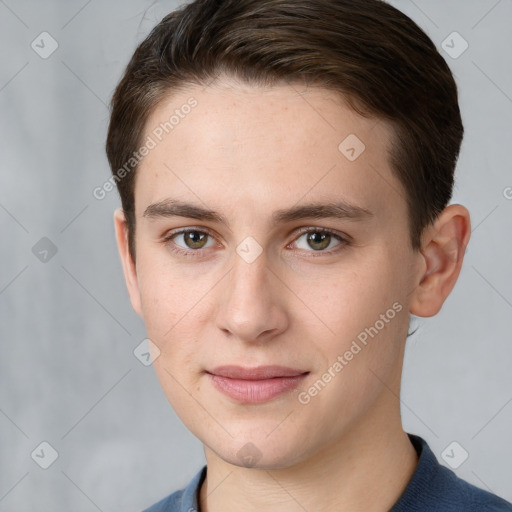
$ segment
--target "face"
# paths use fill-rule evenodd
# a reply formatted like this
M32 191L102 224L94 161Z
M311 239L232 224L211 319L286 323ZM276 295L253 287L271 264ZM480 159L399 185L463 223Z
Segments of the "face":
M418 255L411 249L405 193L387 163L392 130L384 123L356 115L337 94L318 88L284 85L267 89L245 85L226 78L206 87L193 86L163 101L148 120L144 141L149 135L156 143L139 165L135 188L136 224L136 267L127 270L131 302L144 321L158 356L153 363L166 396L186 426L212 451L231 464L271 468L286 467L305 461L362 428L377 431L399 411L391 389L398 395L403 350L408 326L410 293L418 273ZM172 128L162 134L162 124L179 111ZM222 366L236 366L242 373L231 372Z

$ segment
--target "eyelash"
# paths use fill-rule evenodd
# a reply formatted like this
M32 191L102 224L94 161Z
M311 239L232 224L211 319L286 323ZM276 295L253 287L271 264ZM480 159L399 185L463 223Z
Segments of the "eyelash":
M204 251L200 249L195 249L186 250L178 246L173 242L173 238L179 235L186 234L190 232L195 232L206 235L214 239L216 239L208 229L187 228L169 233L161 241L173 252L179 255L190 257L201 257ZM296 237L291 243L295 242L303 235L309 233L318 233L330 235L337 239L340 243L332 249L328 250L314 251L315 250L307 251L313 253L312 257L316 257L328 254L332 254L344 249L349 243L348 238L343 236L337 232L327 228L313 227L301 228Z

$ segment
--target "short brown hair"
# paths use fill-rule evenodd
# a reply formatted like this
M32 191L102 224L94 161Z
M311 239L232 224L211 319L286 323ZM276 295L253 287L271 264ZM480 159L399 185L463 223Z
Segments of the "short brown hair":
M140 146L147 120L159 102L174 91L192 84L204 85L222 74L230 75L251 84L268 86L299 81L339 92L356 112L366 117L372 116L390 122L395 137L388 157L391 166L406 192L412 247L419 248L421 232L447 206L452 194L454 172L463 136L463 127L458 104L457 88L451 71L431 40L419 26L403 13L381 0L194 0L166 16L136 49L113 95L106 150L112 173L122 168ZM135 167L116 182L127 221L131 255L135 261L135 206L134 201Z

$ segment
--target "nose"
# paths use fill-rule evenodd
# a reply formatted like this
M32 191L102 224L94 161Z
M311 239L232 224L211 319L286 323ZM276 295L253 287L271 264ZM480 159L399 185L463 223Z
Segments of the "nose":
M251 343L270 340L284 331L288 324L288 317L286 303L287 299L286 295L287 289L276 276L274 271L270 268L264 252L255 260L249 263L236 253L233 266L227 277L227 286L222 290L216 317L217 327L235 339Z

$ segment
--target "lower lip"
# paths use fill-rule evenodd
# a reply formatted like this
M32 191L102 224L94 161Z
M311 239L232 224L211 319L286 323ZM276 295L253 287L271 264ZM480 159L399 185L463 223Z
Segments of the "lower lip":
M266 402L284 393L296 388L303 381L307 373L289 377L278 377L269 379L257 380L252 380L234 379L211 374L207 374L217 389L231 398L243 403L261 403Z

